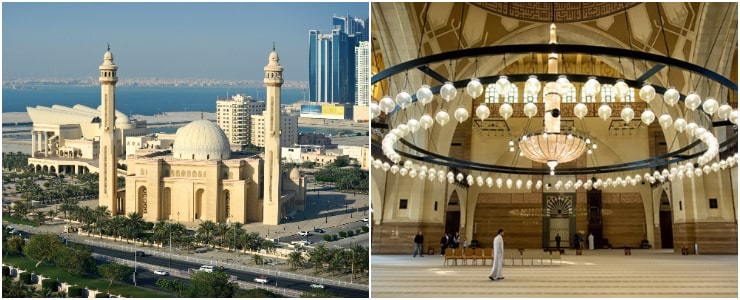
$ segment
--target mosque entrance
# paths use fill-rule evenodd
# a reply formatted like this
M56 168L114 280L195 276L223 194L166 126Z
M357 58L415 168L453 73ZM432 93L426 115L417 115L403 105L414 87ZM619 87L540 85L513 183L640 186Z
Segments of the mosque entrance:
M445 222L445 232L453 235L460 230L460 219L461 215L460 210L459 199L456 191L454 191L450 197L449 202L447 206Z
M542 243L543 247L557 247L557 237L560 236L560 248L568 248L572 241L572 237L575 232L575 194L543 194L543 239Z
M674 248L673 242L672 221L672 213L669 198L664 190L661 196L660 212L659 210L661 248L666 249L670 249Z

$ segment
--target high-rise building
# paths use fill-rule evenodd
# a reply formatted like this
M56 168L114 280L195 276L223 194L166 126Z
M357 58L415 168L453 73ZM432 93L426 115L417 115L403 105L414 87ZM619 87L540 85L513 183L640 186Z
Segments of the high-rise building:
M265 109L266 105L264 101L255 101L249 96L238 94L226 99L221 98L217 99L216 103L217 107L217 124L224 132L228 138L231 144L244 145L248 144L252 135L251 121L251 117L255 115L261 115Z
M297 143L298 139L298 123L299 115L291 114L285 112L281 112L280 119L281 132L280 137L280 145L283 147L291 147ZM258 147L265 147L265 136L264 132L266 113L264 112L261 114L251 116L251 123L250 127L252 128L251 133L250 143Z
M336 103L355 103L356 76L355 71L355 48L362 41L368 41L368 35L367 20L352 17L348 16L333 16L331 34L322 34L317 30L309 30L309 101Z
M355 92L355 105L364 106L369 106L370 92L370 54L369 56L370 45L369 41L361 41L357 47L355 47L356 72L355 79L356 77Z

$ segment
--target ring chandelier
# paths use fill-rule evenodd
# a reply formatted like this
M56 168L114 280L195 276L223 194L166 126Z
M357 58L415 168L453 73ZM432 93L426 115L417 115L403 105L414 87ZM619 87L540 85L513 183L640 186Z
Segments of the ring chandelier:
M675 89L627 79L577 74L507 74L447 82L437 88L424 85L413 96L405 91L398 93L394 99L388 96L370 104L373 127L390 129L383 135L382 143L373 142L373 147L380 148L389 162L377 157L373 162L373 168L414 178L462 183L512 188L543 188L542 180L523 180L519 175L546 175L548 171L537 168L521 168L486 164L456 159L428 151L404 139L422 129L428 132L434 125L445 126L450 120L450 115L443 109L408 120L391 128L390 124L396 114L416 102L423 107L435 100L434 95L439 94L443 101L449 102L458 97L457 88L463 88L472 101L483 95L483 83L494 83L499 91L506 91L514 82L524 82L524 92L537 95L543 85L540 80L546 81L545 94L562 94L574 86L570 81L582 83L583 94L591 97L599 93L601 83L613 83L617 99L623 99L631 87L643 84L639 91L639 98L649 104L661 94L665 104L672 107L683 101L686 113L695 112L698 123L679 117L675 119L666 112L656 119L664 130L672 129L695 140L677 151L643 160L614 165L558 170L559 175L592 175L592 180L558 181L553 185L545 184L546 189L596 188L635 185L644 181L653 183L700 176L735 166L738 159L738 153L716 161L720 149L737 146L737 134L720 143L711 131L702 126L737 124L738 111L727 104L720 105L711 95L703 101L696 91L683 96ZM373 84L394 75L435 62L503 53L582 53L642 59L699 74L727 89L737 92L737 85L729 79L702 67L667 57L630 50L578 45L537 44L533 45L512 45L465 49L433 55L409 61L387 69L372 77ZM525 155L535 162L536 152L542 148L529 149L532 137L555 136L562 146L572 139L575 159L587 148L588 152L596 148L588 135L576 135L543 131L538 133L527 133L519 138L520 155ZM475 110L475 116L484 121L492 114L488 105L481 103ZM596 114L606 122L612 116L612 108L603 101ZM470 113L461 105L452 115L457 122L462 123L470 117ZM498 114L506 121L513 113L513 107L508 103L499 104ZM655 121L656 116L648 107L640 116L640 120L648 126ZM580 119L587 116L588 108L581 102L574 105L573 114ZM636 112L626 105L619 114L625 122L632 121ZM538 113L535 103L525 103L523 113L530 119ZM600 178L603 174L632 172L632 175ZM399 143L416 153L395 149ZM639 170L650 168L663 169L641 174ZM387 125L376 122L383 112ZM555 163L539 160L548 164L552 176ZM715 114L719 122L712 123ZM510 141L509 146L512 152L514 144Z

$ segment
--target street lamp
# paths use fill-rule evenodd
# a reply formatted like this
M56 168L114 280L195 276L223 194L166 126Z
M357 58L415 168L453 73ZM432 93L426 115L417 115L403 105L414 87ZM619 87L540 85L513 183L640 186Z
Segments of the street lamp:
M170 270L172 268L171 265L172 247L172 224L170 223L168 224L169 232L169 246L170 250L169 257L169 266Z
M134 279L133 277L134 285L137 286L137 276L138 278L137 269L137 247L136 241L138 241L138 239L136 239L134 246L135 266L134 275L133 273Z

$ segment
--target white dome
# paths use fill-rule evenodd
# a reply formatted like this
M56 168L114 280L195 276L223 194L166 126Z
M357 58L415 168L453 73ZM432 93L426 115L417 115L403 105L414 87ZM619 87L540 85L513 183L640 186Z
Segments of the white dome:
M196 120L177 130L175 141L173 147L173 158L182 159L211 160L229 159L231 152L228 139L223 131L215 124L207 120Z

